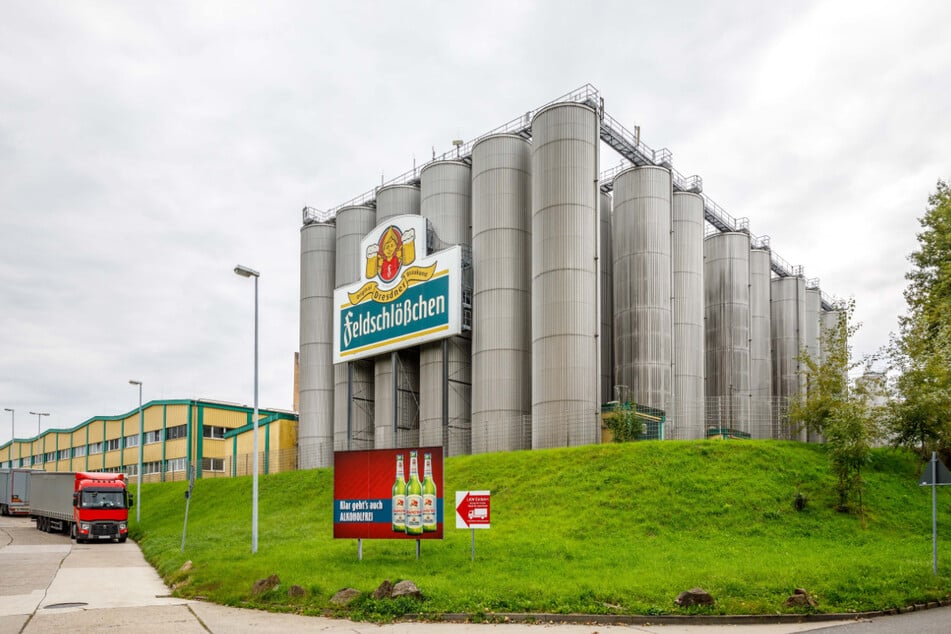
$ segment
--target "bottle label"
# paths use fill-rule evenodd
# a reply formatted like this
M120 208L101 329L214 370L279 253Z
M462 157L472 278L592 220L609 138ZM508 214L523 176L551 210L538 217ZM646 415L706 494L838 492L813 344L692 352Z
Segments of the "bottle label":
M407 531L422 528L422 508L423 500L421 495L406 495L406 502L405 522Z
M436 496L433 494L426 494L422 496L422 521L423 525L435 527L436 523Z
M392 518L392 523L396 526L402 527L405 522L405 496L399 495L392 498L393 509Z

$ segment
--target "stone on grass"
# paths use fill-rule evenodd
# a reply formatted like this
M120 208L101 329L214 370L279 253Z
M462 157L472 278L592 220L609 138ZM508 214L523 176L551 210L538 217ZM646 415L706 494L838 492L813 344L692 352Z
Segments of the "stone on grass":
M266 593L277 587L281 583L279 578L275 573L264 579L258 579L254 584L252 588L252 594L256 596Z
M683 592L681 592L675 600L676 604L682 607L687 607L699 605L714 605L714 598L707 592L700 588L693 588Z
M801 588L797 588L792 595L785 600L784 605L787 607L808 607L813 608L817 607L817 603L805 589Z
M346 606L347 605L362 594L360 591L353 588L346 588L339 591L331 598L331 602L336 605Z
M410 580L404 580L395 585L390 593L390 597L395 599L406 596L415 599L422 599L422 595L415 583Z
M191 560L189 560L184 563L180 569L180 572L185 573L191 570L193 564Z
M301 586L297 585L291 585L288 591L288 597L300 597L305 596L306 592Z
M386 598L390 598L393 588L393 584L388 580L384 580L380 585L373 593L373 598L378 600Z

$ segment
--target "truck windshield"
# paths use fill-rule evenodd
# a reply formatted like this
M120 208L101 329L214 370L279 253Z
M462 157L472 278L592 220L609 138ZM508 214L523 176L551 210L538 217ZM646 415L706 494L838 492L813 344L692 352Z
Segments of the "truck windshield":
M82 508L124 508L125 504L123 492L118 490L114 491L91 491L87 490L82 493Z

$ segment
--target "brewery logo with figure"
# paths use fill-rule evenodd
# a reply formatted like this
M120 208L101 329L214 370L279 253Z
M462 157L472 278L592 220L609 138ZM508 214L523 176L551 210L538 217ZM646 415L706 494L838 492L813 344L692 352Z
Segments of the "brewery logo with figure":
M428 220L418 215L390 217L363 238L358 255L362 260L361 279L354 284L334 289L334 363L353 360L458 334L461 330L461 248L454 247L432 254L427 252Z

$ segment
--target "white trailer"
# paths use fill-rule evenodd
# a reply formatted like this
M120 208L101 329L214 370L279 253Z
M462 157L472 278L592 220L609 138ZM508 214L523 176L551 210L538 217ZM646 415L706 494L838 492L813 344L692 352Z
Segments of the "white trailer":
M0 512L3 516L14 515L27 515L30 511L30 479L31 469L19 468L0 469Z

